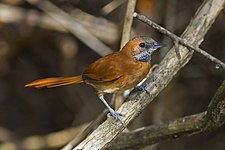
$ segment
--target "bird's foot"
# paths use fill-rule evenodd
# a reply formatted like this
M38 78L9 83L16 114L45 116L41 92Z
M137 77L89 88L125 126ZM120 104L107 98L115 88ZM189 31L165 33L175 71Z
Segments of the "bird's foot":
M135 89L137 91L143 91L144 90L150 97L151 95L151 94L146 88L146 84L144 83L139 86L136 86Z
M111 115L117 120L124 126L125 126L124 122L122 121L120 117L123 115L117 112L112 109L109 109Z
M104 98L103 95L99 95L100 100L105 104L109 111L112 116L117 120L125 127L125 125L121 119L121 118L119 117L123 115L113 110L108 104Z

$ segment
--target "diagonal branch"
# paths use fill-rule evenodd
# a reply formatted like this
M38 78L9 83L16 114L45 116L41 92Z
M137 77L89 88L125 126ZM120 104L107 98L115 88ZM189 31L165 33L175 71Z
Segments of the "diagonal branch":
M178 45L179 43L186 47L199 53L211 61L217 64L217 66L222 67L224 70L225 68L225 64L221 61L213 56L207 53L207 52L196 46L194 46L191 44L186 40L172 33L159 25L147 18L143 15L141 15L135 12L133 15L133 16L147 24L151 26L155 29L171 38L173 41L174 39L175 50L179 59L180 59L180 53L178 51Z
M164 122L158 125L151 125L151 126L140 129L135 130L131 132L125 132L121 134L121 135L110 143L108 147L104 148L110 150L121 149L119 150L125 149L134 150L142 148L148 145L156 144L157 143L168 140L172 140L186 136L189 136L201 133L205 133L210 131L215 128L205 128L204 124L205 120L206 112L202 112L202 113L192 115L181 118L171 121ZM220 120L219 118L220 125L225 124L225 114L221 113L220 114Z
M150 97L144 92L137 92L131 95L127 98L125 103L122 105L118 111L119 113L123 114L122 119L126 125L130 122L137 116L138 116L145 107L165 88L180 69L188 63L192 56L193 52L192 50L188 50L186 47L180 46L179 52L180 50L181 59L179 60L177 59L174 48L171 49L160 64L158 68L156 68L150 78L146 82L147 86L147 90L152 92ZM201 44L205 35L215 20L219 13L223 9L225 2L225 0L205 0L198 10L193 18L182 35L182 38L187 41L191 44L197 47ZM74 148L74 150L79 149L85 149L83 150L92 149L101 149L106 146L110 142L120 133L124 130L123 125L118 122L111 117L103 123L90 135L82 142L78 146ZM158 84L157 88L152 82L153 80Z
M123 46L128 42L130 38L130 34L133 22L133 18L132 16L134 12L136 4L136 0L131 0L133 1L128 1L127 3L126 14L125 14L123 27L122 36L120 47L121 50Z
M154 125L126 133L122 133L119 137L112 141L106 149L111 149L109 150L118 149L139 149L148 145L154 144L162 141L180 138L180 137L193 135L195 134L208 132L217 128L224 124L225 124L225 115L223 112L225 104L225 79L218 89L211 101L207 110L207 111L201 113L188 116L171 121L164 122L158 125Z

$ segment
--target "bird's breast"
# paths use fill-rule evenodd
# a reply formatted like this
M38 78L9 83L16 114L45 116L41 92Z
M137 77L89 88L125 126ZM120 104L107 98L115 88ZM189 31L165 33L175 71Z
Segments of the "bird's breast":
M127 81L121 85L123 86L121 86L124 90L129 89L134 87L145 78L148 74L151 67L151 63L149 62L136 62L132 65L129 65L129 67L127 69L126 75L124 75L124 79L120 79L125 81Z
M110 87L102 91L105 93L115 93L115 92L120 90L120 88L116 87L112 87L110 89Z

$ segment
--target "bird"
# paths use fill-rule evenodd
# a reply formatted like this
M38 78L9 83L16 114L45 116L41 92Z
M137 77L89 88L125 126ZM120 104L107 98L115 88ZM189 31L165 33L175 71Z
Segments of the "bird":
M78 84L83 82L92 86L96 89L98 97L104 104L108 109L110 113L115 119L124 124L121 118L122 115L114 110L107 102L103 96L107 93L115 93L123 91L134 88L140 89L142 90L146 88L141 85L137 86L142 80L146 78L150 70L152 65L151 63L152 53L156 50L164 46L162 43L158 43L149 36L139 36L133 38L125 44L125 45L121 50L107 55L100 58L88 66L81 75L68 77L55 77L47 78L36 80L25 85L27 87L44 88L42 87L50 88L62 86L70 84Z

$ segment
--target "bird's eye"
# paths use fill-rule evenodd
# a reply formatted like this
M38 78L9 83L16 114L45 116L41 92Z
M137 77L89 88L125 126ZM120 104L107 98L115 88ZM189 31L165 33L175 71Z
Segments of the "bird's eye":
M139 46L143 48L144 46L145 48L145 43L140 43Z

